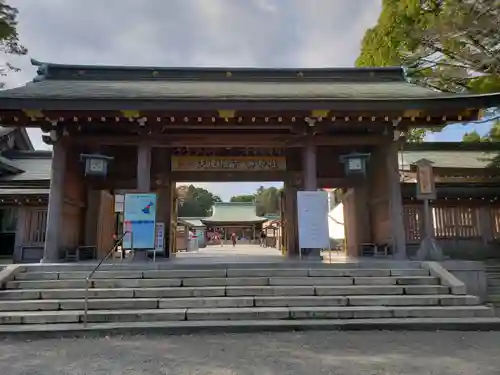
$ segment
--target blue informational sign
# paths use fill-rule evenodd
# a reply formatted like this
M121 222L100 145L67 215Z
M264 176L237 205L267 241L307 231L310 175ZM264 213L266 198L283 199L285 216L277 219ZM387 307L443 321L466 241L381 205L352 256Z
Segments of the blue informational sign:
M124 207L124 230L131 233L124 236L123 247L126 249L135 249L139 250L154 249L155 247L156 210L156 205L157 201L156 194L134 194L125 194Z

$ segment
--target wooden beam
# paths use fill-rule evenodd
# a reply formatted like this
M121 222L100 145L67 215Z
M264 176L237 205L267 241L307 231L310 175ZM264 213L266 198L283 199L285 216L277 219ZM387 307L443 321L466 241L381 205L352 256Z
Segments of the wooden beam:
M272 134L224 134L203 133L199 134L178 134L146 136L76 135L67 138L74 144L129 145L147 144L153 147L271 147L275 148L282 147L302 147L304 138L302 135ZM380 143L384 138L380 135L343 135L335 136L317 135L314 139L314 144L318 146L341 145L372 145Z
M270 181L268 182L284 181L289 173L285 171L263 171L253 172L243 171L215 172L195 171L197 172L172 172L171 175L173 181L192 182L211 182L215 181L224 182L230 182L234 181L239 182L250 181Z

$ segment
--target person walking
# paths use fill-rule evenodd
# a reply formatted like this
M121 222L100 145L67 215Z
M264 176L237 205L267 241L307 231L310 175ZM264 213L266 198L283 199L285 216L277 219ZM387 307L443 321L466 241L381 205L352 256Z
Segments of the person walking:
M260 234L260 247L267 247L266 244L266 234L264 230L262 230Z
M237 240L236 232L235 234L234 231L231 235L231 239L233 246L234 247L235 247Z

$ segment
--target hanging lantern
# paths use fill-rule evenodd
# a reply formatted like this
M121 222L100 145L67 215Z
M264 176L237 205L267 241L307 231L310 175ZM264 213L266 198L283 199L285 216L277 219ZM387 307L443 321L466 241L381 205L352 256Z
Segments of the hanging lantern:
M99 154L81 154L80 157L81 161L85 162L85 175L94 176L99 176L103 177L107 176L108 169L108 165L109 161L113 160L115 158Z
M360 153L349 153L351 154L341 155L340 158L340 162L344 164L344 171L347 176L352 175L359 175L366 176L367 164L370 157L369 153L362 154Z

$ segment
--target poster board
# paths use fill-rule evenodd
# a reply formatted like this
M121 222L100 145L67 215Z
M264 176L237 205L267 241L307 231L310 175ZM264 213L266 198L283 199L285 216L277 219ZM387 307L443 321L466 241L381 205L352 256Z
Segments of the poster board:
M302 250L304 248L319 249L325 249L329 248L330 244L328 225L328 193L325 191L297 191L297 202L299 246Z
M124 230L131 233L124 236L123 247L126 249L143 250L155 248L156 233L156 207L157 199L156 194L152 193L140 194L125 194L124 207Z

